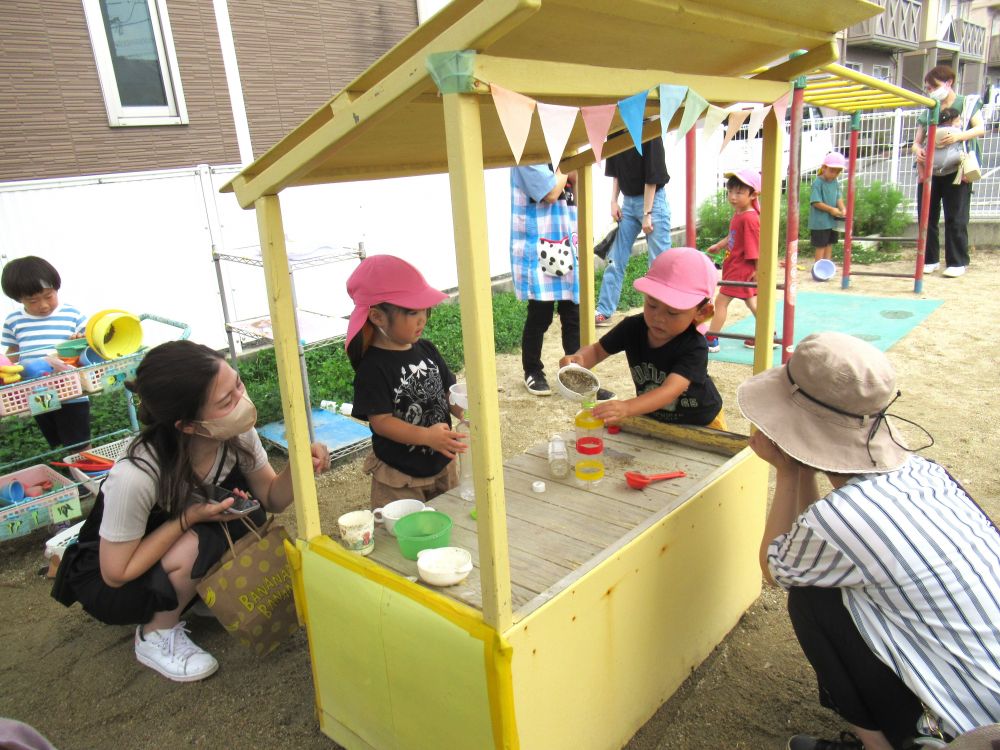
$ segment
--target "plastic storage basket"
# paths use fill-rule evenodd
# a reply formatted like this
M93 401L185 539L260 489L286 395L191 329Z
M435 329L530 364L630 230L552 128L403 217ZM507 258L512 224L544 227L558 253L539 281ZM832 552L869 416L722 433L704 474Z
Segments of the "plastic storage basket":
M30 411L30 399L33 393L40 391L55 391L60 401L76 398L82 395L82 388L79 374L75 371L71 371L0 387L0 416L9 416Z
M46 481L52 481L52 489L36 497L26 497L22 500L0 508L0 541L22 536L53 523L59 523L77 518L82 514L77 487L68 479L46 465L35 465L0 477L0 487L16 480L30 488Z
M78 371L83 391L90 393L96 393L111 385L117 380L129 379L133 377L136 369L146 352L141 352L136 354L82 368Z
M134 437L130 436L87 451L87 452L116 461L126 454L127 447ZM96 495L105 476L94 477L74 467L68 467L72 477L83 485L87 490ZM80 461L83 457L79 452L64 457L63 462L72 463Z

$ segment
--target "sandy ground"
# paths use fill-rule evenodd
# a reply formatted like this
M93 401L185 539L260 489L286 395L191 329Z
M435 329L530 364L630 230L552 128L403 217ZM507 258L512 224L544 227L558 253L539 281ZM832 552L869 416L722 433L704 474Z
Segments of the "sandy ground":
M299 633L266 659L254 658L212 620L195 618L191 624L195 640L218 657L222 668L205 683L174 685L136 663L132 651L132 629L99 625L76 607L67 610L49 598L49 583L38 574L44 535L0 544L0 715L31 722L62 749L113 748L330 748L335 746L319 732L314 716L309 658L304 635ZM933 275L925 281L925 296L945 303L889 351L903 394L897 412L921 422L937 440L924 454L946 465L995 519L1000 518L1000 491L993 452L1000 435L995 371L999 360L995 328L1000 322L1000 297L997 293L1000 253L979 251L967 276L952 280ZM718 748L779 749L791 732L806 731L829 735L842 729L836 717L817 706L813 674L794 640L780 591L766 590L730 634L626 746L632 750L714 750ZM573 407L559 398L533 398L522 388L519 354L497 358L505 456L516 454L571 421ZM323 528L332 529L339 513L367 503L367 487L356 461L338 468L319 479ZM744 433L748 426L732 405L735 386L750 373L744 366L712 362L711 371L727 401L726 414L731 430ZM855 277L849 293L912 298L912 284L904 280ZM613 358L598 369L606 385L624 394L631 393L626 368ZM554 328L546 337L546 360L554 373L558 337ZM834 291L809 280L801 288ZM294 530L294 514L285 513L282 522ZM907 271L906 264L886 264L885 270Z

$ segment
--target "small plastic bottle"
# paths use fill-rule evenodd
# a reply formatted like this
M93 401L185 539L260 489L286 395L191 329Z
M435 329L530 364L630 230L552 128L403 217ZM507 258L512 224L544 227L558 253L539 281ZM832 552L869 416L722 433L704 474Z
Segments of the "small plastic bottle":
M577 483L583 487L594 487L603 479L605 471L603 456L604 450L604 422L593 415L592 410L595 404L593 401L586 401L575 419L576 435L576 459L574 467Z
M475 493L472 456L471 429L469 410L465 410L463 417L458 424L457 431L470 436L464 440L468 447L466 451L458 455L459 465L459 494L463 499L471 502L475 502Z
M570 472L570 465L566 442L559 434L555 434L550 437L548 445L548 460L550 472L553 477L560 478L564 478L568 476Z

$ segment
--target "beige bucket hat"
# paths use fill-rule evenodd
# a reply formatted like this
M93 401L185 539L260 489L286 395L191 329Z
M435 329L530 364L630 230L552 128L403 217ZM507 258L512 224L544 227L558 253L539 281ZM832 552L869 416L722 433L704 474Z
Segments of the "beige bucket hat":
M1000 724L991 724L971 731L960 736L947 745L948 750L1000 750Z
M910 453L894 436L885 411L900 393L896 390L894 370L884 353L864 341L846 334L829 332L807 336L799 344L787 364L752 377L742 383L737 390L737 403L743 415L791 457L809 466L825 471L848 474L887 472L900 468Z

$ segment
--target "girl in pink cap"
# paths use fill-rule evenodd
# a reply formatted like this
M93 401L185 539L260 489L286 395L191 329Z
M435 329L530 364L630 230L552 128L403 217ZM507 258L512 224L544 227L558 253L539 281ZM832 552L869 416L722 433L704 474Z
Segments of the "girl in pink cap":
M409 498L428 500L457 485L456 455L466 450L462 434L451 430L451 413L462 416L460 407L448 405L448 389L456 381L435 345L421 337L432 308L448 296L429 286L418 270L400 258L385 254L364 259L347 281L347 292L356 305L349 321L346 349L355 372L352 416L369 422L372 433L372 452L363 463L363 471L372 476L371 505L374 509L396 499Z

